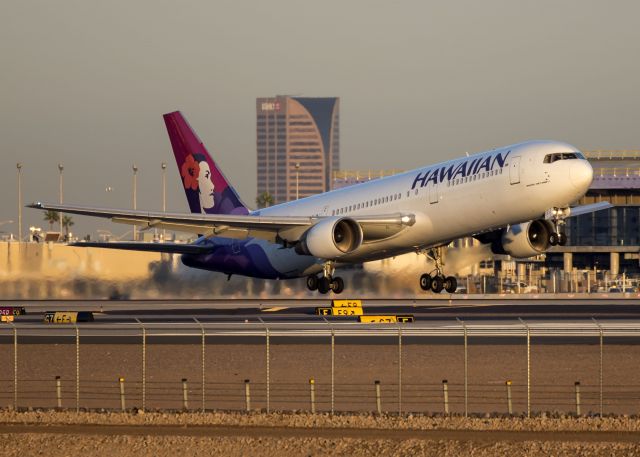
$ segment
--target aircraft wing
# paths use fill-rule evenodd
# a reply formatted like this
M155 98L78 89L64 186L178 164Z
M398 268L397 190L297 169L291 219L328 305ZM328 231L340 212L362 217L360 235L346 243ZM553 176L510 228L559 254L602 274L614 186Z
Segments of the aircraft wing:
M319 221L321 217L235 215L150 212L146 211L98 208L68 205L52 204L38 202L27 206L31 208L110 219L114 222L135 225L147 229L153 228L194 233L208 236L217 235L232 238L254 237L273 241L280 239L292 242L299 240L303 233ZM394 234L411 225L416 221L414 215L396 213L387 215L351 217L362 226L365 240L381 239Z
M183 254L207 254L212 250L212 246L206 245L185 244L164 242L160 243L156 242L92 242L81 241L68 244L72 246L88 247L127 250L168 253Z

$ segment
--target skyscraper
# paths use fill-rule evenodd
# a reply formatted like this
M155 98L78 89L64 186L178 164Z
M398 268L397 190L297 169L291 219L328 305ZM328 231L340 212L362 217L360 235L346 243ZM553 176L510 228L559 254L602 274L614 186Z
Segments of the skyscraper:
M258 195L267 192L272 196L274 203L279 203L316 194L330 190L332 172L339 169L339 98L318 98L278 96L256 99L257 125L257 187Z

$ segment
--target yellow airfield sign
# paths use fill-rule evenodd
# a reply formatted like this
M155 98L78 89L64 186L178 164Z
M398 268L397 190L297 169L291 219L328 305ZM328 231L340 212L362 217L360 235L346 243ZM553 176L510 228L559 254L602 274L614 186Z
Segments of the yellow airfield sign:
M411 315L360 315L359 318L359 322L364 323L403 323L414 322L414 317Z
M331 316L359 316L363 315L363 308L342 308L324 307L320 307L316 309L316 314L320 315Z
M332 308L362 308L362 301L360 300L332 300Z

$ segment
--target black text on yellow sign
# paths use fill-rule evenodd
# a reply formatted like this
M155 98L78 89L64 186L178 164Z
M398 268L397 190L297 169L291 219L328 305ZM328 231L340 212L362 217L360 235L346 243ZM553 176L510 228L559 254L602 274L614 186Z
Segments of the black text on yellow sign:
M44 316L44 323L65 324L69 324L79 322L90 322L94 320L92 312L46 312Z
M360 316L364 313L362 308L342 308L324 307L316 308L316 315L322 315L329 316L327 315L336 316Z
M335 308L362 308L362 304L361 300L332 300L332 307Z
M44 318L44 322L47 323L63 324L72 323L77 323L77 312L46 312Z
M359 322L364 323L403 323L414 322L414 317L411 315L361 315L359 318Z

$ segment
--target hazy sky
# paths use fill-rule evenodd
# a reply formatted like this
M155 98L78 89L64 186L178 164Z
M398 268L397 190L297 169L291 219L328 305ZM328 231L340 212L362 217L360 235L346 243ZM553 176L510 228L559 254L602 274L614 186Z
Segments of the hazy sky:
M65 165L65 202L118 207L131 206L131 164L139 165L138 208L161 209L160 162L168 161L168 210L188 210L161 115L180 108L247 203L253 206L256 192L255 97L279 94L341 97L341 162L344 169L412 168L464 154L533 138L561 139L584 149L640 149L640 26L640 3L636 1L416 1L184 1L54 1L6 0L0 3L0 221L15 220L0 227L0 231L17 231L16 161L23 162L24 201L58 201L58 163ZM83 235L102 225L123 234L128 228L75 216L77 234ZM44 225L40 211L24 210L24 226Z

